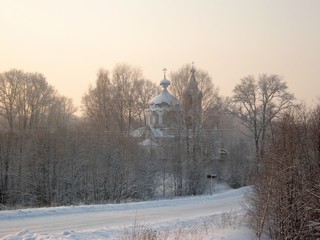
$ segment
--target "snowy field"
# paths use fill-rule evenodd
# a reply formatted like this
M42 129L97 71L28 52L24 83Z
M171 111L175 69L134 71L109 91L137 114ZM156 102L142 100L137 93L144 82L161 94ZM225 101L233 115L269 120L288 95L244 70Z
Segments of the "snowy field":
M251 239L253 235L246 225L244 218L245 211L242 205L244 193L251 189L247 187L235 190L220 190L211 195L179 198L170 200L162 200L134 203L60 207L16 210L0 212L0 238L17 240L25 239L129 239L133 235L145 232L157 236L157 239L190 239L194 240L199 239L205 240L210 239L238 240L245 239Z

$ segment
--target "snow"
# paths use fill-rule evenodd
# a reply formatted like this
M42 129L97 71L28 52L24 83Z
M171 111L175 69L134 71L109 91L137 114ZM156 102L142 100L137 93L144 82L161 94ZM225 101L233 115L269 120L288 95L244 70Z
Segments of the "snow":
M160 145L154 142L149 139L145 139L145 140L139 143L139 145L141 145L145 147L157 147Z
M154 98L154 99L150 101L149 105L151 110L156 108L164 103L165 103L168 105L167 108L174 108L180 106L180 103L176 97L170 94L167 90L163 90L160 94L155 97Z
M130 133L132 137L142 137L145 131L145 127L140 127L142 128L139 128L135 130L134 130Z
M179 235L181 239L250 239L251 233L244 223L243 219L245 214L245 210L242 206L243 198L245 192L250 190L248 187L235 190L221 190L216 192L212 195L186 197L173 199L131 203L98 205L76 206L13 210L0 211L0 238L16 240L27 239L117 239L121 236L129 235L138 228L143 229L151 229L157 233L159 239L177 239L173 237Z
M165 133L160 129L154 128L150 126L151 131L153 135L153 136L158 137L164 137L165 135Z

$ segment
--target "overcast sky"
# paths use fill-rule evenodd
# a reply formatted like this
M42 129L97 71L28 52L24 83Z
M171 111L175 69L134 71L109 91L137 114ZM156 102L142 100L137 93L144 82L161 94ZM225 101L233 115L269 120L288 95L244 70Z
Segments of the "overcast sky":
M169 73L187 63L195 62L195 66L209 72L222 95L231 96L232 90L241 78L250 74L272 73L279 74L287 82L289 89L299 100L304 99L309 103L316 102L316 98L320 96L320 1L316 0L195 0L89 0L85 1L77 0L0 0L0 73L15 68L30 72L39 72L44 74L48 82L56 88L61 94L73 99L75 104L79 106L83 94L87 91L89 84L94 84L98 69L102 67L111 70L118 63L124 62L141 68L145 77L159 83L163 76L162 70L165 66Z

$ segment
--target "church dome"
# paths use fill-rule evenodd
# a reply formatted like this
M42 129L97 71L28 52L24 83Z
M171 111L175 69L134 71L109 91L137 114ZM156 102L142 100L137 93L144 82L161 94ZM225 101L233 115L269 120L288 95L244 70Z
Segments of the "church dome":
M160 85L164 87L163 88L167 89L167 88L171 83L169 80L164 77L164 78L165 79L161 80Z
M166 77L165 73L167 69L164 69L164 76L163 80L161 80L160 84L163 88L162 92L158 95L153 98L149 103L149 108L145 109L146 119L146 124L150 129L154 137L168 137L169 135L165 133L164 129L173 128L171 127L177 126L178 122L178 114L181 110L180 107L180 103L176 97L170 94L167 89L170 84L170 82Z
M180 104L177 98L172 95L168 92L167 88L170 84L170 81L164 77L164 78L160 83L160 84L163 88L162 92L158 95L153 98L150 102L150 107L154 109L155 108L175 108L180 106Z
M177 98L172 95L167 91L162 91L162 92L151 100L150 105L158 106L162 106L167 105L170 107L176 107L180 105L180 104Z

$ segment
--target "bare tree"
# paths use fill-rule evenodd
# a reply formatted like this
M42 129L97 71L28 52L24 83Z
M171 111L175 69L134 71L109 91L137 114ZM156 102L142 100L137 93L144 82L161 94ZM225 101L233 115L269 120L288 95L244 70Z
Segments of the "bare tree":
M127 64L117 64L113 70L113 75L112 82L115 95L113 101L113 109L115 113L114 115L116 118L120 131L129 131L131 130L135 115L135 96L136 90L133 82L142 79L142 74L140 69L131 66Z
M96 85L94 88L90 85L88 92L82 98L82 110L85 116L89 118L91 123L97 127L102 128L108 130L112 129L114 125L112 116L113 110L112 108L113 90L109 76L109 71L102 69L100 69L97 75Z
M262 158L258 168L255 168L253 192L249 195L250 209L250 214L253 226L259 239L267 236L271 239L318 239L320 235L320 216L318 208L320 202L319 189L319 171L320 169L318 151L319 128L314 128L318 123L317 110L313 111L306 111L306 109L300 109L286 114L274 123L271 131L266 138L266 151Z
M148 80L144 80L140 69L131 66L127 64L117 64L112 72L112 77L110 80L108 71L103 69L99 71L95 87L89 87L88 93L85 94L82 99L82 109L84 113L95 126L109 130L125 132L131 130L135 125L135 123L140 121L140 125L145 121L144 110L147 106L150 99L158 89L156 85Z
M56 93L53 87L48 84L45 78L42 74L36 73L26 73L26 77L20 86L18 102L16 107L18 116L18 124L20 129L31 129L36 128L42 126L48 122L46 120L48 107L54 103Z
M221 111L222 107L222 99L219 94L219 90L213 83L212 78L207 71L197 68L195 72L195 77L199 91L201 91L202 95L201 112L202 124L212 128L218 124L213 122L212 115L217 115L217 113ZM180 102L184 102L185 91L189 84L188 84L191 74L191 70L193 66L189 64L186 64L176 71L171 72L171 78L172 82L170 90L171 90L173 94L177 97Z
M54 99L53 103L48 108L48 125L50 126L57 127L61 127L65 128L70 125L71 121L73 118L74 114L77 110L73 104L71 99L63 96L56 96Z
M179 151L185 151L186 157L185 163L178 162L174 164L177 179L179 180L183 174L178 168L182 168L184 164L186 180L186 194L199 194L204 191L205 181L205 173L206 167L212 157L206 154L206 141L204 132L208 133L207 129L211 127L212 129L218 125L218 123L214 121L213 115L218 115L217 112L222 108L221 99L218 93L218 89L214 87L211 76L205 71L200 69L196 69L190 65L185 65L177 71L171 73L171 77L172 83L171 90L183 105L183 123L181 126L183 130L184 141L183 142L179 136L178 142L181 142ZM181 180L177 182L178 186L178 194L181 194ZM181 157L181 152L176 155Z
M16 108L20 92L20 85L21 85L24 78L25 78L25 74L20 70L19 70L14 69L7 72L1 73L0 76L0 107L1 111L0 112L1 116L5 118L10 129L13 129L16 118L17 111Z
M308 199L308 217L309 215L308 223L306 227L304 232L306 237L313 237L320 238L320 213L319 209L320 203L320 179L319 175L320 167L320 106L319 103L311 113L309 120L310 126L310 144L306 144L309 148L311 146L313 151L311 152L310 163L306 170L306 177L308 185L305 188L306 195Z
M148 108L150 99L155 96L160 92L160 88L154 83L149 80L141 79L134 81L134 88L136 92L135 103L136 101L136 106L137 110L136 110L140 124L140 127L144 125L146 121L145 111L144 110Z
M232 109L228 110L239 118L244 126L249 130L254 138L257 158L258 157L263 154L266 130L270 126L271 122L279 116L285 110L294 106L293 102L295 98L292 94L288 92L288 88L286 84L278 75L272 74L273 75L261 74L257 81L255 77L250 75L241 79L241 83L236 86L233 91L234 93L232 100Z
M49 191L43 191L44 195L49 196L49 201L53 198L56 179L56 163L60 158L55 154L58 152L54 140L47 130L58 127L66 126L71 117L74 112L74 108L70 99L58 95L52 86L50 86L43 75L39 73L26 73L20 70L14 69L0 74L0 114L2 122L5 122L1 130L0 163L0 183L1 187L0 196L0 202L4 204L12 204L23 203L28 198L37 198L34 193L43 189L41 187L49 189ZM37 189L30 191L30 186L34 183L28 178L40 180L37 176L44 177L38 182ZM52 171L53 175L46 175L48 169ZM38 163L41 165L41 169L37 169ZM40 182L47 185L40 186Z
M5 119L10 129L18 129L22 130L43 127L47 127L48 109L58 101L57 94L53 87L48 84L44 76L39 73L26 73L20 70L12 70L0 74L0 114Z

